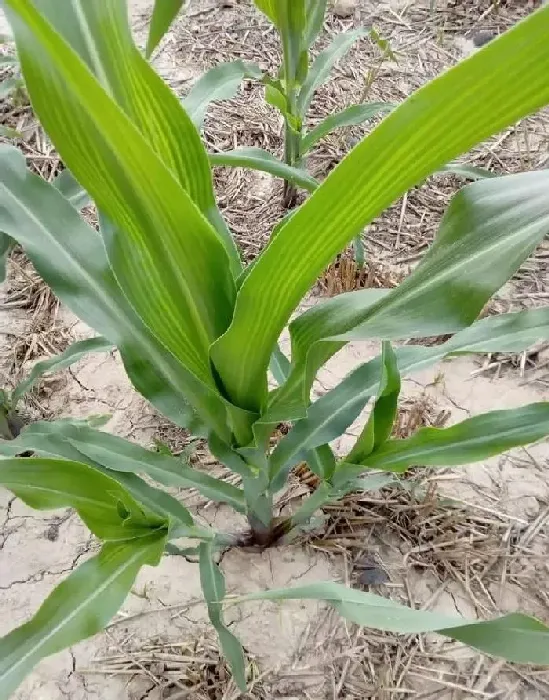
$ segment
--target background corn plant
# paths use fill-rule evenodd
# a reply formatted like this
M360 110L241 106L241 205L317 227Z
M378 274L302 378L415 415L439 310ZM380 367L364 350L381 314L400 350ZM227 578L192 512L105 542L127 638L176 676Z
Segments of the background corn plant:
M482 139L549 102L548 8L536 13L486 48L419 90L393 112L347 156L294 214L283 222L253 266L243 270L235 244L214 200L209 159L192 118L133 44L125 4L119 0L75 0L59 14L57 0L5 0L32 106L67 166L100 211L100 231L90 228L78 214L80 199L31 173L16 148L0 147L0 231L20 243L35 266L63 302L119 350L132 385L173 422L207 438L212 454L242 478L239 488L192 469L168 455L155 453L86 425L65 421L28 425L15 439L0 443L0 483L35 509L71 506L103 544L101 552L78 568L49 596L35 616L0 640L0 693L6 698L40 659L99 631L120 607L141 565L155 565L174 539L193 538L208 611L239 687L246 683L242 646L223 623L224 580L214 556L220 548L248 541L267 546L306 521L324 503L353 490L380 485L388 472L404 472L410 465L456 465L481 459L549 435L549 403L480 415L446 429L423 429L403 441L390 438L402 376L451 355L468 352L519 351L549 334L549 310L541 309L476 320L485 303L510 277L549 231L548 171L542 171L480 181L466 187L453 199L431 248L413 273L395 290L365 289L321 302L290 322L291 360L278 350L277 340L308 289L331 259L389 204L414 184ZM246 598L323 598L350 621L397 632L437 631L484 651L520 662L549 663L549 629L541 622L518 613L481 623L406 608L392 601L329 581L287 590L267 591ZM149 481L165 486L191 487L247 516L250 528L246 534L218 533L197 521L181 503ZM382 351L315 402L309 398L317 370L349 340L380 338ZM305 459L321 484L291 517L276 518L276 498L293 466ZM370 400L371 414L349 455L336 457L328 444L351 424ZM450 334L443 345L392 347L391 340ZM270 437L280 420L291 422L291 430L270 450ZM269 389L269 365L279 384Z

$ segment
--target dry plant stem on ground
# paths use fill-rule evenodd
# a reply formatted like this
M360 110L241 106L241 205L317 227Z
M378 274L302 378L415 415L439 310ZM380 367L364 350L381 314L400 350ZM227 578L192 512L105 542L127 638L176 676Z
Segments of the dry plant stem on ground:
M17 241L56 295L101 336L91 340L100 347L116 346L131 381L141 394L176 424L207 440L211 454L242 479L239 486L206 474L163 451L152 452L82 421L37 422L0 446L0 482L31 507L43 510L71 506L102 545L97 554L72 570L28 623L9 632L0 643L0 680L7 696L41 659L102 629L119 609L143 566L158 565L163 554L197 559L206 607L238 688L245 693L247 677L244 649L223 616L243 603L271 600L326 601L350 623L401 633L435 632L510 661L548 663L548 628L534 617L518 613L478 622L479 610L467 611L464 617L407 607L388 598L329 581L236 594L225 612L226 585L216 557L233 540L196 516L164 487L194 488L212 501L227 504L250 523L251 541L270 546L284 533L296 536L320 508L352 492L376 490L413 467L454 466L484 459L543 438L549 433L549 404L536 402L469 417L447 427L423 427L407 437L392 437L403 376L457 353L521 352L548 333L546 308L477 319L486 304L526 260L549 230L546 170L482 180L462 189L451 202L427 256L398 286L342 294L310 308L290 321L291 363L277 342L304 295L329 263L385 207L473 145L549 103L547 29L549 9L538 12L404 101L332 171L310 197L279 228L253 266L243 269L238 249L214 198L210 165L219 161L206 151L199 134L205 106L200 80L181 105L134 46L123 3L113 0L71 7L61 20L49 0L6 0L25 83L38 117L67 167L61 188L34 175L14 147L0 148L0 180L4 193L0 231ZM382 339L381 351L316 400L309 400L317 372L350 340ZM259 0L255 2L278 27L288 23L294 74L312 6L307 2ZM315 491L288 515L275 512L276 496L286 488L292 467L304 461L319 480ZM373 407L350 444L337 457L330 445L356 421L369 401ZM99 211L99 230L89 226L77 211L90 197ZM436 345L392 347L393 339L447 337ZM292 426L273 446L271 436L281 423ZM478 109L473 121L463 95L465 88ZM156 3L153 28L166 10L162 2ZM76 353L72 345L63 361L70 362ZM269 387L269 368L278 385Z

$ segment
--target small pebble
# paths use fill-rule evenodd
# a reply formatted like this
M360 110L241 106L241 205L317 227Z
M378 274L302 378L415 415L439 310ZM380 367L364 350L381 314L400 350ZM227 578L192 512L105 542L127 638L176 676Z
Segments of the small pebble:
M491 41L498 36L496 33L488 31L480 31L473 35L472 40L475 47L479 48L483 46Z

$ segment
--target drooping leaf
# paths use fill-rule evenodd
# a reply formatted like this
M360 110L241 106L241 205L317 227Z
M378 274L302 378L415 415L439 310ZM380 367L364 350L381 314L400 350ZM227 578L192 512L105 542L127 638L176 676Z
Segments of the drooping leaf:
M318 186L318 182L304 170L288 165L263 149L252 147L240 147L230 151L209 154L210 163L215 166L245 167L266 172L276 177L282 178L310 192L314 191Z
M218 64L213 68L204 73L194 84L182 103L197 129L202 130L207 109L212 102L232 99L237 93L242 81L246 79L263 80L265 73L255 64L239 60L231 62Z
M120 228L105 240L110 263L123 290L140 316L171 352L205 383L215 386L207 360L208 346L226 328L232 313L234 287L227 244L201 214L213 193L207 156L196 129L177 100L136 49L132 40L124 5L116 0L79 4L80 15L71 3L71 21L62 13L62 25L78 47L83 43L74 38L82 12L86 23L86 36L93 37L93 62L99 60L102 75L106 70L106 56L118 67L123 64L128 71L112 70L105 79L105 87L89 72L87 64L73 48L59 36L33 5L19 0L8 0L6 6L18 47L18 52L33 107L64 161L98 206ZM50 19L60 21L57 5L49 0L38 0ZM159 105L160 114L150 111L151 104Z
M12 394L12 404L14 408L22 397L31 390L38 380L45 374L49 372L56 372L68 367L89 353L109 351L113 349L112 343L103 337L95 337L88 339L74 342L64 351L60 354L39 362L35 364L27 377L17 385Z
M9 697L39 661L99 632L104 628L122 605L142 565L157 565L164 547L165 532L152 532L144 537L121 543L106 543L98 555L82 564L49 595L33 618L0 639L0 686L3 699Z
M347 461L360 463L373 451L379 448L390 436L397 411L397 407L401 384L397 358L389 342L385 341L382 346L381 367L381 376L378 393L374 406L367 422L349 454Z
M29 171L19 150L9 146L0 146L0 228L20 243L43 279L47 281L56 294L76 315L109 340L119 349L126 369L135 387L161 411L177 424L196 430L196 417L188 402L223 436L226 430L225 408L217 392L196 378L172 355L137 315L120 288L110 268L100 235L83 221L76 210L57 189Z
M10 458L1 456L0 461L0 483L32 508L46 510L64 507L73 507L91 531L103 540L127 540L146 535L151 528L166 528L167 521L142 506L114 479L86 464L66 460L31 457Z
M212 349L212 359L232 400L239 405L257 409L265 398L265 374L274 344L300 300L336 254L376 216L407 189L481 140L549 102L549 45L545 38L549 6L534 13L492 43L421 88L396 109L335 168L301 208L297 210L262 254L239 290L235 311L230 328ZM475 103L475 115L469 108ZM448 301L445 294L440 303Z
M332 114L327 117L305 135L302 142L302 153L306 153L320 140L336 129L353 125L359 125L370 119L389 112L397 106L391 103L377 102L358 104L350 106L342 111Z
M306 79L299 93L297 104L298 113L304 118L312 100L315 90L326 81L331 70L337 61L343 58L357 40L362 37L368 34L369 30L364 28L360 28L338 34L327 49L320 52L313 62Z
M145 53L146 57L150 58L153 52L169 29L184 4L185 0L155 0L149 27L149 31Z
M203 496L216 502L226 503L239 512L245 512L245 507L242 490L224 481L184 464L180 459L148 450L135 443L85 425L76 425L65 422L55 421L34 423L24 429L16 441L11 441L19 451L33 450L43 455L51 454L71 459L78 459L92 465L97 464L110 470L128 474L142 474L168 487L191 488L197 489ZM77 452L73 455L65 451L67 445Z
M489 299L511 276L549 231L549 204L545 192L549 184L549 171L539 171L479 181L464 187L452 200L443 219L435 241L419 266L396 288L372 306L368 290L348 293L324 302L309 310L290 324L292 343L292 370L286 386L281 389L278 400L283 401L300 385L304 402L318 368L347 341L379 337L390 339L425 336L454 332L472 323Z
M210 543L201 543L199 549L199 563L201 587L207 604L209 618L216 630L222 651L229 664L235 681L240 690L244 693L246 692L246 669L243 649L241 644L234 634L229 630L223 620L222 603L226 592L223 574L213 559L213 549Z
M90 458L82 452L62 434L63 430L88 426L67 421L50 423L40 422L26 426L15 439L0 443L0 455L5 457L16 456L32 451L35 457L48 458L59 458L72 462L78 462L88 465L116 482L131 495L133 499L167 523L171 537L188 537L208 540L214 537L213 532L207 528L196 526L188 509L177 499L165 492L152 486L130 470L111 469L107 466ZM113 453L106 461L110 464L117 464L117 454Z
M448 428L421 428L417 433L406 439L396 439L388 441L363 459L362 463L370 467L395 472L402 472L412 466L453 466L483 460L517 446L526 445L541 439L549 434L549 403L543 402L512 409L495 411L470 418Z
M474 622L424 610L416 610L377 595L350 588L342 584L329 582L320 582L294 588L265 591L249 594L239 598L238 603L253 600L268 600L305 599L324 600L334 607L344 618L361 626L397 633L410 634L433 632L461 641L485 653L500 656L510 661L518 663L549 664L549 628L534 618L525 615L513 613L490 621Z

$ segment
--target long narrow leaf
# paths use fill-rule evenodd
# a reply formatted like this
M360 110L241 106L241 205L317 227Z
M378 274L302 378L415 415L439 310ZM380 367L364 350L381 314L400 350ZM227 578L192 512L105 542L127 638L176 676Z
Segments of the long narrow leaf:
M307 0L306 5L306 29L304 46L308 49L312 45L322 29L327 5L327 0Z
M331 70L337 61L343 58L357 40L362 37L368 34L369 30L364 28L360 28L338 34L327 49L321 51L314 61L309 71L306 79L299 93L297 105L298 113L304 117L309 107L316 89L325 82L328 77Z
M316 179L300 168L290 166L263 149L252 147L241 147L230 151L214 153L210 154L209 158L212 165L250 168L266 172L274 176L282 178L310 192L314 191L318 186Z
M549 204L546 193L549 182L549 171L539 171L479 181L466 186L452 199L434 243L420 264L406 280L371 307L368 290L342 295L308 311L289 325L292 341L292 370L287 384L281 391L280 399L295 391L295 386L301 383L302 401L306 398L317 369L347 341L379 337L390 339L426 336L454 332L472 323L489 299L511 276L549 231ZM468 303L462 303L466 293Z
M260 81L264 78L264 72L255 64L239 60L220 64L209 70L198 79L184 99L182 103L197 129L202 129L207 110L211 102L232 99L236 95L241 84L244 79L254 79Z
M411 634L435 632L463 642L485 653L500 656L514 662L521 663L549 664L549 628L534 618L519 614L511 614L485 622L474 622L424 610L415 610L379 596L330 582L321 582L294 588L265 591L249 594L238 599L238 603L253 600L268 600L305 599L324 600L334 607L344 618L359 625L396 633Z
M518 446L529 444L549 435L549 403L537 403L519 408L497 411L473 417L448 428L441 429L425 427L409 438L401 440L390 440L361 461L369 467L395 472L403 472L411 466L453 466L482 460Z
M450 355L456 354L493 352L497 351L520 352L539 340L549 338L549 309L536 309L482 319L454 336L444 344L429 347L419 346L407 346L396 349L396 357L400 374L407 375L426 368ZM381 366L381 355L349 372L343 381L312 404L308 409L305 419L297 421L292 429L278 445L275 460L281 465L279 475L285 474L282 468L285 457L287 467L305 447L321 443L316 439L319 434L333 440L352 423L360 409L379 389ZM300 415L292 405L281 405L270 414L266 414L261 420L275 424L282 420L295 419ZM349 479L346 471L339 464L334 483L339 484ZM281 487L276 475L275 480L277 488Z
M186 0L156 0L154 5L149 27L149 31L145 53L148 59L149 58L164 36L177 16L183 5Z
M337 112L328 116L314 128L305 135L302 142L302 153L306 153L320 140L336 129L353 125L359 125L370 119L389 112L397 106L391 103L377 102L369 103L353 105L340 112Z
M136 502L126 489L102 472L86 464L65 460L30 457L8 458L0 456L0 484L11 491L32 508L48 510L63 507L71 507L76 509L79 515L91 531L103 540L127 540L145 535L152 528L166 527L167 521Z
M381 446L387 440L391 433L393 424L397 413L397 407L401 384L397 358L389 342L384 341L382 351L381 362L382 370L378 393L374 406L368 420L351 451L347 461L352 462L356 461L360 462L373 451Z
M12 404L14 408L22 397L31 390L38 380L45 374L49 372L56 372L68 367L89 353L109 351L113 349L112 343L103 337L96 337L72 343L65 351L60 354L37 363L33 367L28 377L19 383L12 394Z
M241 269L238 253L231 235L216 206L211 176L206 153L198 132L178 99L151 67L134 44L129 24L126 0L75 0L65 7L63 13L59 13L57 0L36 0L35 6L79 55L103 87L140 131L150 146L172 172L197 206L219 232L229 256L233 275L237 276ZM164 0L161 4L164 8L174 0Z
M189 372L165 347L137 315L119 286L109 266L102 240L98 233L84 222L78 213L57 189L29 171L19 150L9 146L0 146L0 228L20 243L38 271L58 296L78 317L107 338L120 350L125 367L135 387L161 411L177 424L197 431L196 416L187 404L189 400L202 417L208 416L208 421L222 436L225 424L225 407L217 393Z
M119 283L137 311L168 349L205 382L215 385L206 359L209 345L226 328L232 313L234 290L227 252L220 238L195 205L201 195L203 179L186 167L181 172L187 178L186 193L164 161L169 154L156 155L147 139L93 76L78 54L59 36L32 5L21 0L7 0L8 14L15 35L22 67L33 106L65 162L102 211L121 229L104 243ZM120 2L110 0L106 3L86 3L86 21L96 21L94 39L99 40L99 29L121 32L120 48L114 52L122 60L134 56L135 46L123 41L125 34L120 18L128 25ZM197 154L203 153L208 179L209 171L206 155L195 128L189 121L185 134L195 134L198 141ZM170 130L162 123L162 136L150 129L146 137L160 139ZM124 78L119 85L108 84L112 90L135 85ZM108 43L111 50L117 44L114 39ZM172 164L178 154L170 152ZM127 109L134 105L128 98ZM49 6L51 0L39 0ZM138 83L143 90L148 84ZM154 100L150 92L144 96Z
M39 422L26 427L15 441L10 441L18 451L32 450L44 455L52 454L100 465L112 471L130 474L142 474L168 487L194 488L207 498L217 502L226 503L238 511L245 512L245 507L242 490L228 483L186 465L179 459L148 450L127 440L86 426L55 422ZM74 457L66 452L66 444L77 451Z
M240 690L244 693L246 692L246 674L244 652L241 644L234 634L228 629L223 620L222 602L225 596L225 582L222 572L213 560L213 552L212 545L208 543L201 543L199 549L199 564L201 585L207 605L209 617L217 632L223 653L229 664L235 681Z
M105 544L98 555L81 565L49 595L33 618L0 640L0 685L2 698L7 698L41 659L73 645L101 631L122 605L142 565L157 565L164 547L165 534L160 531L130 542Z
M549 45L546 39L549 11L548 6L536 12L481 50L420 89L396 109L339 164L306 202L289 220L262 254L240 289L232 323L227 333L213 346L212 358L230 395L238 405L256 407L264 400L266 368L275 342L300 300L334 256L378 214L411 186L483 139L549 102Z

